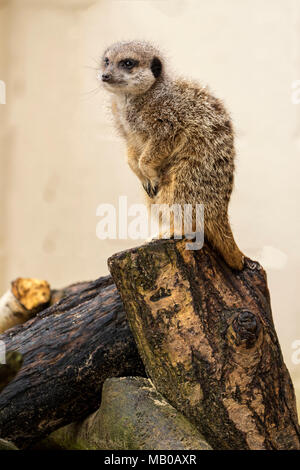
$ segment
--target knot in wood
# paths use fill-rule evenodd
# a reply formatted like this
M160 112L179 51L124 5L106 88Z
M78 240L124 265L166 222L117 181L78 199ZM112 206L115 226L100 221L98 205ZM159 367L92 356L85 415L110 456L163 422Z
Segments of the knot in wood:
M234 331L235 335L235 342L237 346L243 345L247 349L252 347L256 341L258 337L260 329L259 321L255 314L249 311L245 310L240 312L239 312L232 322L232 327Z

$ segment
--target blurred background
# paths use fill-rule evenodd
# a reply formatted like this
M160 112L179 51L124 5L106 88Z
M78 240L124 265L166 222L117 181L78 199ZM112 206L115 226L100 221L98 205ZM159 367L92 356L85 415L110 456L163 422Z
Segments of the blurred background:
M126 165L124 144L115 133L108 107L108 97L100 90L96 78L96 68L104 48L111 43L123 39L143 39L154 41L166 52L172 71L209 85L216 95L224 100L235 124L237 153L235 189L230 206L230 215L236 240L244 253L262 263L267 271L275 323L284 355L300 400L300 308L298 295L300 271L300 39L300 4L298 0L175 0L0 0L0 79L6 83L6 104L0 104L0 290L4 292L17 276L47 279L53 287L61 287L77 281L90 280L108 273L106 259L114 253L142 242L133 240L99 240L96 236L97 208L100 203L111 203L117 206L119 195L127 195L129 204L143 201L139 183Z

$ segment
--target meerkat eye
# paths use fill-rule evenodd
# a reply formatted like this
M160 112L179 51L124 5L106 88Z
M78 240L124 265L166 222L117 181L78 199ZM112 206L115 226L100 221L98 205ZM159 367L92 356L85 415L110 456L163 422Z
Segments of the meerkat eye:
M106 67L107 66L109 65L109 60L106 56L104 59L104 63Z
M128 70L132 69L136 64L137 66L137 61L135 61L131 59L124 59L126 60L122 60L119 62L119 66Z

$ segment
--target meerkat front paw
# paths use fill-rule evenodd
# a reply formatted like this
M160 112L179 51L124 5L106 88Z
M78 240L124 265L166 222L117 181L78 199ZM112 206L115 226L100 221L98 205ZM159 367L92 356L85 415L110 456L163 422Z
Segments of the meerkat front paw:
M143 183L143 187L150 198L154 198L157 194L158 190L158 180L147 180Z

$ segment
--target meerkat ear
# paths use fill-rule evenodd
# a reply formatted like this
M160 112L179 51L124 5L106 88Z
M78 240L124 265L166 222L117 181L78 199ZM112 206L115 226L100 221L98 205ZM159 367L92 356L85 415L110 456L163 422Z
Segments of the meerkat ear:
M162 69L162 64L159 58L155 57L152 59L151 66L151 70L155 78L158 78L160 76Z

